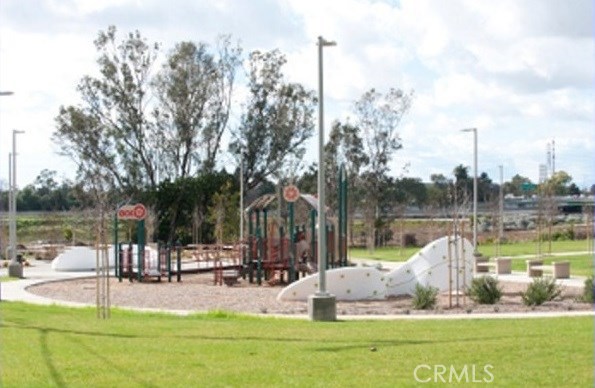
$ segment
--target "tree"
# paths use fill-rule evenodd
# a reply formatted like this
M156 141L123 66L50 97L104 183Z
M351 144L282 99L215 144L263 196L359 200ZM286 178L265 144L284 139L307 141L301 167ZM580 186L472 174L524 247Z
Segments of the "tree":
M542 183L543 189L550 195L555 195L560 196L569 194L569 186L572 181L572 177L564 171L560 170L555 172L549 179Z
M464 166L460 164L453 169L453 174L455 178L454 184L454 188L457 192L456 194L457 200L457 206L465 202L469 202L469 199L472 194L473 190L473 178L469 176L469 167Z
M513 176L510 182L505 182L503 188L503 194L511 194L515 196L530 195L535 194L535 188L530 179L517 174Z
M250 54L249 65L249 97L239 126L234 134L235 140L230 143L230 151L239 157L241 152L244 163L244 182L248 189L256 187L278 171L291 156L301 159L305 153L304 142L312 136L314 129L314 110L316 99L313 91L308 91L301 84L285 82L281 69L286 62L285 56L277 50L267 52L254 51Z
M208 173L213 172L216 162L216 158L220 150L221 138L227 126L231 105L231 100L236 70L240 64L241 48L231 45L229 36L219 37L217 54L211 53L206 43L183 42L176 45L153 83L157 93L159 105L153 112L157 127L156 131L160 141L160 174L174 179L179 177L184 178L198 169Z
M229 180L223 184L218 192L213 195L212 200L212 204L208 210L208 219L210 223L214 225L215 231L215 237L218 244L227 243L232 243L239 240L239 227L240 217L237 206L239 199L239 192L232 187L232 183Z
M433 174L429 177L432 183L428 189L428 204L432 207L439 209L445 209L450 205L449 196L449 188L452 184L452 180L447 179L443 174Z
M384 95L372 89L365 93L354 105L356 116L356 126L360 129L363 142L363 152L368 158L367 162L362 167L362 182L366 189L364 214L368 231L368 248L373 249L373 238L380 214L379 207L385 185L388 180L387 173L389 169L388 165L396 151L402 147L401 141L397 131L398 127L411 105L413 93L405 93L399 89L392 88Z
M360 185L360 172L363 166L369 164L369 157L365 154L363 140L361 136L359 127L353 125L348 121L344 123L337 120L333 122L329 136L329 140L325 146L324 150L326 173L327 205L333 209L337 208L338 196L338 188L337 183L338 179L339 165L344 164L348 182L349 199L348 204L348 217L351 221L356 206L360 204L362 198L359 194L358 186Z
M77 164L81 175L88 175L99 170L102 175L109 175L109 181L129 193L136 192L141 187L156 187L157 156L155 150L158 146L154 123L148 120L146 111L150 96L149 92L150 72L156 58L159 48L158 44L149 45L138 31L131 33L120 44L116 44L116 27L110 26L106 32L101 31L94 43L100 54L97 62L99 66L101 77L97 78L85 75L77 87L83 102L82 106L61 107L57 120L57 130L54 134L54 140L61 148L62 153L71 157Z

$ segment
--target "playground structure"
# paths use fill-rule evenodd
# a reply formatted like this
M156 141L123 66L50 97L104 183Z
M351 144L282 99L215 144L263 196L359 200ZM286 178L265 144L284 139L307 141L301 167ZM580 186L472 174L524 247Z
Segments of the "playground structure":
M121 206L116 212L114 219L114 250L115 274L121 283L123 279L143 281L154 279L160 282L162 278L167 278L170 283L175 276L176 281L180 282L182 273L196 273L208 271L214 271L214 284L232 284L230 271L235 271L236 280L239 276L241 268L241 246L205 245L190 245L186 251L190 249L190 259L183 259L183 250L181 245L159 244L151 246L145 244L145 231L144 218L146 214L146 210L142 204ZM131 220L136 222L137 238L137 245L130 242L123 244L118 241L118 220Z
M473 277L473 266L474 260L472 244L460 235L450 235L436 240L427 245L399 267L387 272L374 267L354 267L330 269L327 273L327 288L329 292L336 296L337 300L382 300L391 296L406 295L413 295L417 284L435 287L442 292L448 291L450 298L454 295L458 307L460 294L464 297L464 291L470 284ZM304 301L317 290L317 276L309 276L285 287L276 298L281 301ZM452 298L449 303L452 307Z
M317 245L317 218L320 208L317 197L309 194L300 194L295 186L290 186L290 194L284 196L287 206L287 218L286 227L281 220L280 206L276 206L277 212L276 217L269 217L275 210L273 204L280 199L274 194L264 195L252 202L244 211L248 222L247 252L243 257L243 266L250 282L261 284L263 280L268 281L274 280L291 283L306 275L317 271L318 254ZM347 183L343 166L341 166L339 175L338 210L336 217L327 217L326 232L327 249L325 253L326 257L327 269L348 266L347 253Z
M267 194L253 201L242 213L248 224L248 235L246 240L232 246L218 245L191 245L183 249L190 252L191 260L187 259L181 246L161 245L150 247L145 244L145 222L146 210L143 204L125 205L118 208L114 218L114 247L115 273L119 280L127 279L140 281L165 277L171 282L173 277L180 282L182 273L196 273L206 271L214 271L214 283L232 285L241 277L248 278L250 282L259 284L276 279L281 282L292 282L305 275L317 271L317 217L320 210L317 197L307 194L300 194L295 186L289 185L291 195L284 195L287 206L286 222L282 221L281 213L269 218L274 211L272 206L278 199L274 194ZM338 209L336 217L327 217L326 232L327 246L326 257L327 269L347 266L347 181L344 166L340 166L338 181ZM136 221L137 244L118 242L118 224L120 220Z

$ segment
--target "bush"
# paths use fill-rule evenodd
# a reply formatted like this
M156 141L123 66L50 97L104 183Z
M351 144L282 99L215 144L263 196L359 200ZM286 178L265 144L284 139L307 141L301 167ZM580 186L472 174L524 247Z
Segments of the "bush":
M583 294L581 299L583 302L590 303L594 303L595 297L595 291L594 280L593 275L585 280L584 285Z
M438 288L430 286L424 286L418 283L415 288L414 297L413 295L412 305L414 309L432 309L436 305L437 301Z
M561 290L560 285L556 284L555 279L546 277L544 278L537 278L530 284L525 292L521 294L523 303L528 306L535 306L543 304L545 302L552 300L561 295Z
M498 284L498 280L492 277L488 276L483 276L478 278L474 278L468 291L470 298L477 303L482 304L494 304L498 302L501 298L502 294L502 290Z

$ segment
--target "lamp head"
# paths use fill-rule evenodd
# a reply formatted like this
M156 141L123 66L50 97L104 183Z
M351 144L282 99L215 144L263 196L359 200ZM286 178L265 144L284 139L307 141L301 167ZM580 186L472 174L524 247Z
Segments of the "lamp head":
M322 36L319 36L318 39L319 45L324 46L335 46L338 44L334 41L329 41L325 40Z

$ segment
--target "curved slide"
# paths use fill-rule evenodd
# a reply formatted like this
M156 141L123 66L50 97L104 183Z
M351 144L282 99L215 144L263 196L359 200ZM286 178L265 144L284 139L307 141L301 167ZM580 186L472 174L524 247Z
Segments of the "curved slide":
M332 294L339 300L379 300L398 295L413 295L417 283L427 286L437 287L440 291L449 291L449 282L454 290L458 286L463 289L470 285L473 275L473 245L465 238L443 237L430 243L415 254L401 266L389 272L384 272L372 267L347 267L328 270L326 274L327 291ZM318 274L314 274L288 285L278 294L277 299L282 301L297 300L307 300L308 296L314 294L318 288Z

